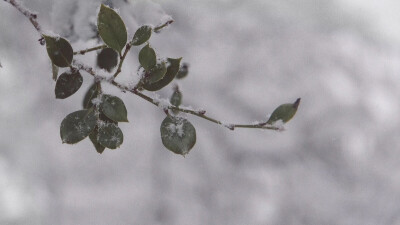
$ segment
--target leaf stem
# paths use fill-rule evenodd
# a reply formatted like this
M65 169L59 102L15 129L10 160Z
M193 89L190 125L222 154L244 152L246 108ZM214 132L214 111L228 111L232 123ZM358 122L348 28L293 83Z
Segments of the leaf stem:
M125 50L122 56L120 56L120 60L117 70L113 76L113 78L116 78L119 74L121 71L122 65L127 55L127 54L131 48L132 46L130 42L127 44L126 45Z
M78 51L77 51L72 54L77 55L79 55L77 54L83 55L87 53L88 52L89 52L105 48L108 46L104 44L102 45L101 45L94 47Z

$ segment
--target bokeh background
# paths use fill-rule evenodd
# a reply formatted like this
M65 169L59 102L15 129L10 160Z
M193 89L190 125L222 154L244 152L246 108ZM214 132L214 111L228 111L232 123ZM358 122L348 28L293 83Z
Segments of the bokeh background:
M133 95L121 93L113 87L104 87L107 92L120 96L127 106L130 123L120 123L124 135L124 143L119 149L98 154L88 139L74 145L61 144L58 126L66 115L81 108L81 99L91 83L91 76L84 74L84 84L79 92L65 100L55 100L50 61L44 47L38 43L39 36L27 19L5 1L0 3L0 150L0 224L60 224L136 224L147 225L168 224L181 225L226 224L327 225L331 224L352 225L400 224L400 106L399 102L400 92L400 3L394 0L378 1L344 0L286 0L274 1L256 0L242 1L236 0L168 1L106 1L118 10L126 23L130 37L141 24L157 25L170 16L176 20L169 28L151 38L151 43L159 55L165 57L183 57L190 65L189 77L179 82L184 98L183 105L207 110L208 115L229 122L249 123L265 120L275 107L301 97L302 101L296 117L287 124L284 132L252 130L229 130L193 116L187 116L197 129L197 143L186 158L171 153L162 146L158 128L165 115L160 109ZM38 19L44 29L68 38L76 50L97 45L93 26L100 1L25 0L22 4L39 13ZM134 48L124 64L122 74L117 78L122 82L135 82L139 48ZM96 55L92 53L78 58L89 64L94 64ZM169 98L172 92L171 85L158 93L163 98Z

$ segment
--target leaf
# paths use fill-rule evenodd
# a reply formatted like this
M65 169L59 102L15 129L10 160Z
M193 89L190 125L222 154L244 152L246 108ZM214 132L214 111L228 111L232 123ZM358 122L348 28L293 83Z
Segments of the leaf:
M140 64L146 71L150 71L156 64L156 54L153 48L152 49L148 43L147 45L143 47L139 53L139 60Z
M189 65L187 63L183 63L176 76L177 79L181 79L187 76L188 74L188 69Z
M99 68L107 70L109 73L118 63L118 53L114 50L111 48L105 48L101 50L101 51L97 56L97 64Z
M63 143L73 144L77 143L87 137L94 129L97 123L97 119L95 115L94 110L80 110L75 112L71 113L64 118L61 124L60 131L60 135Z
M69 42L65 39L60 37L54 37L43 35L44 38L46 42L46 46L47 52L50 58L53 63L54 64L59 67L66 67L70 66L71 63L73 58L73 51L72 47Z
M105 147L101 145L98 141L98 127L97 127L91 132L93 133L90 133L89 137L95 148L97 152L101 154L105 149Z
M267 122L267 124L272 124L278 121L278 120L282 120L283 123L285 123L292 119L296 113L301 99L299 98L293 103L291 103L283 104L277 107L273 112Z
M83 82L83 79L79 71L77 71L72 73L66 72L62 73L57 80L55 87L55 94L57 99L64 99L72 95L79 90Z
M184 118L174 117L166 117L163 121L160 128L162 142L165 147L176 154L180 154L184 156L189 153L189 152L196 143L196 133L195 129L191 123Z
M140 45L144 43L150 39L152 32L152 28L149 26L145 25L143 26L142 26L136 31L132 40L132 45L136 45L134 46Z
M161 89L166 86L174 79L176 75L179 70L181 58L175 59L169 58L167 59L169 62L169 66L167 67L167 71L163 78L160 80L156 82L152 83L145 83L143 86L143 88L149 91L156 91Z
M57 80L59 68L53 63L52 64L52 68L53 80L56 81Z
M98 96L99 92L98 87L96 83L92 83L94 84L90 87L85 95L83 102L83 108L88 109L92 107L93 105L92 100Z
M100 37L101 37L105 44L112 48L121 54L121 52L125 45L127 41L127 31L124 23L120 16L112 9L108 7L103 4L101 4L100 10L98 16L97 25Z
M147 82L152 83L158 81L163 78L167 71L167 68L165 62L161 62L163 63L158 64L149 71L149 74Z
M110 123L105 123L99 127L98 136L98 143L107 148L114 149L115 149L120 146L123 142L123 134L121 130L116 124Z
M175 106L178 107L181 105L182 99L182 93L178 90L180 89L176 89L173 93L170 99L170 103Z
M119 98L115 96L109 95L103 95L102 102L100 105L101 110L104 114L105 116L114 121L119 122L128 122L127 115L127 111L125 106L122 100Z

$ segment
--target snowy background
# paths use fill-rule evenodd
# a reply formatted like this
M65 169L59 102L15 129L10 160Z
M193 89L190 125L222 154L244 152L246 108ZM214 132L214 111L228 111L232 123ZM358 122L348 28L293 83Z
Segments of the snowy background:
M125 138L122 148L99 155L87 139L73 146L60 143L59 125L66 115L81 108L81 100L91 82L91 76L84 74L84 85L76 94L65 100L55 100L50 62L44 47L38 44L39 36L27 19L5 1L0 3L0 102L0 224L88 224L195 225L212 224L265 225L335 224L352 225L400 224L400 103L400 13L400 2L393 0L380 1L342 0L289 0L271 1L259 0L241 1L237 0L169 1L110 1L120 12L131 35L142 24L157 24L169 15L176 20L169 28L151 38L151 43L161 57L181 57L190 64L190 75L179 83L184 94L183 105L206 109L209 115L228 122L248 123L265 120L276 106L302 98L298 113L283 132L252 130L229 130L195 117L189 116L197 131L197 143L186 158L171 153L162 146L158 128L165 115L161 110L135 96L121 93L113 87L106 87L107 92L120 96L127 106L129 123L120 124ZM99 1L25 0L24 5L39 13L38 19L44 28L68 38L76 50L97 45L91 25L95 22ZM134 48L124 64L120 82L135 80L138 48ZM79 58L94 65L94 53ZM172 85L158 93L165 98L169 98Z

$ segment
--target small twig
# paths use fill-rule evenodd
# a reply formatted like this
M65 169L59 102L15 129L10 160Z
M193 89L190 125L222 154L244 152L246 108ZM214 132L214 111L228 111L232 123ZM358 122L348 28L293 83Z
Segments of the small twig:
M127 54L131 48L133 46L129 43L127 44L126 45L125 50L122 56L120 56L120 60L117 70L113 76L113 78L116 78L119 74L121 71L122 65L124 61Z
M161 30L162 29L167 26L174 22L175 21L171 19L166 22L154 28L153 30L155 33L159 33Z
M42 32L41 27L37 21L37 14L32 12L24 7L19 3L15 0L4 0L12 5L19 11L28 18L33 25L34 27L39 33L42 37Z
M102 45L101 45L94 47L78 51L77 51L72 54L76 55L81 54L79 55L84 55L86 53L97 50L102 49L107 47L108 46L104 44Z

